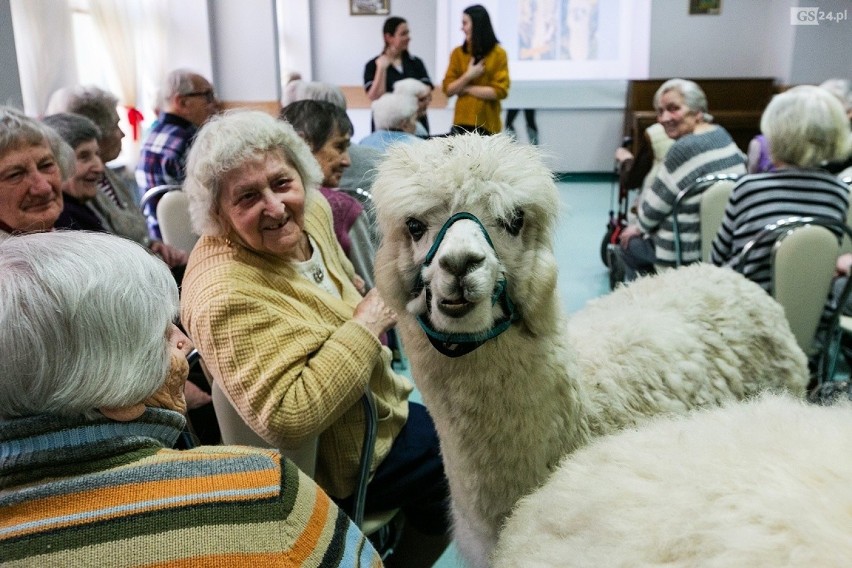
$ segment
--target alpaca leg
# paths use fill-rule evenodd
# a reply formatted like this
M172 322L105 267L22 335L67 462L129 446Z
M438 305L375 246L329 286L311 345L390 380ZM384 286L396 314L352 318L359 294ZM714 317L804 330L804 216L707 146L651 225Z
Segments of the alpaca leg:
M482 531L476 529L465 519L454 512L453 536L458 550L468 568L490 568L489 558L491 553L496 545L496 539L490 539L483 535Z

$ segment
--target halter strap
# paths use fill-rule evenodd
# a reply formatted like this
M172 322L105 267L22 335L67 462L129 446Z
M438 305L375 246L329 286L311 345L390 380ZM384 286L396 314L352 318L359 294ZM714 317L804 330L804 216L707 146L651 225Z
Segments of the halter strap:
M446 333L437 331L423 314L416 316L417 321L434 347L445 356L456 358L471 352L489 340L499 335L505 331L516 321L520 320L520 315L516 312L515 307L508 295L506 278L501 278L496 284L491 296L492 307L499 302L500 306L507 315L497 320L489 330L479 333ZM474 214L467 212L460 212L451 216L444 224L437 235L420 268L413 291L413 295L418 295L426 287L422 277L422 270L431 264L449 228L456 222L463 219L475 222L479 227L488 245L496 252L490 236L481 221ZM432 295L430 289L426 288L426 298L427 314L431 313L431 301Z

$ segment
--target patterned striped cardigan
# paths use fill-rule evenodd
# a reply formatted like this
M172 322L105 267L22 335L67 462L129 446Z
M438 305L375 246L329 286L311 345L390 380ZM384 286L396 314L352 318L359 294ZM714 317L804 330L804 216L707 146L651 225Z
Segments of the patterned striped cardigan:
M169 450L183 427L184 417L174 412L149 408L139 420L127 423L46 416L0 421L0 563L4 566L74 567L91 566L246 566L381 566L381 561L369 542L316 484L275 451L237 447L208 447L187 451Z

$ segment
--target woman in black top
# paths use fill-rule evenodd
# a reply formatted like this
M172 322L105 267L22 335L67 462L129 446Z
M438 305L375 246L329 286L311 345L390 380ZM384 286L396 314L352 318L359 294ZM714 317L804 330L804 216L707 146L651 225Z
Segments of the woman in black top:
M410 31L406 20L400 17L392 16L385 21L383 28L384 48L381 54L366 63L364 73L364 86L370 100L374 101L387 92L392 92L394 83L401 79L408 78L414 78L433 88L433 84L421 59L410 55L408 51L408 45L410 41ZM424 115L419 120L429 132L428 118Z

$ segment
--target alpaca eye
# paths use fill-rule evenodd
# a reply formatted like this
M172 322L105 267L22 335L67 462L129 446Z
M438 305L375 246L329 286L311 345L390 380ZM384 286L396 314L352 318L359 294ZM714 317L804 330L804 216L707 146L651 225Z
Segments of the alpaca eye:
M405 221L410 235L415 242L420 240L425 233L427 228L425 224L418 220L414 218L409 218Z
M503 226L508 233L513 236L517 236L520 232L524 222L524 212L520 209L516 209L511 218L502 221Z

